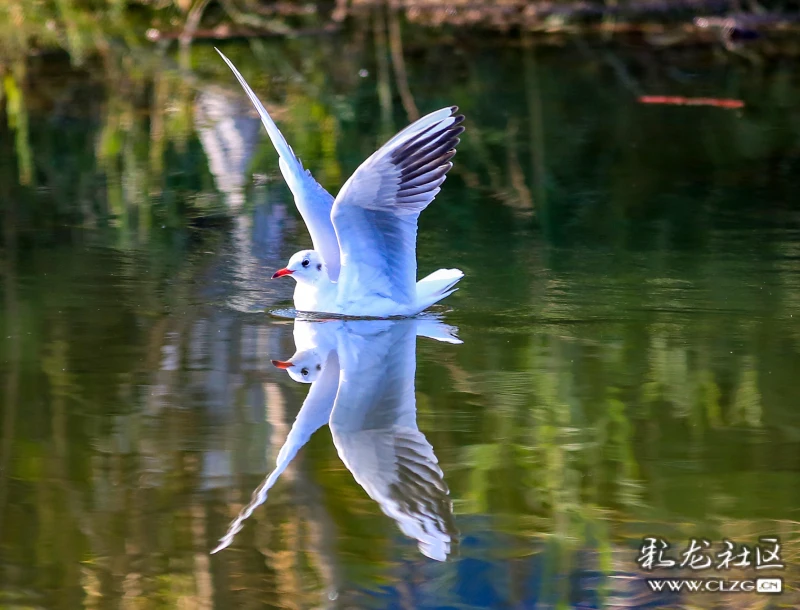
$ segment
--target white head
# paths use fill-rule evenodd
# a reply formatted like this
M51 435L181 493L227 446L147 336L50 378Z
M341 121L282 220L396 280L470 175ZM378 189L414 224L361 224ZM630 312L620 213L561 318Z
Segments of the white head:
M304 383L313 383L320 375L324 367L321 355L314 349L298 352L286 361L272 360L272 364L276 367L287 371L292 379L297 382Z
M303 250L293 255L290 259L288 265L284 268L280 269L273 274L272 279L289 275L300 283L315 284L322 279L327 279L327 275L322 258L315 250Z

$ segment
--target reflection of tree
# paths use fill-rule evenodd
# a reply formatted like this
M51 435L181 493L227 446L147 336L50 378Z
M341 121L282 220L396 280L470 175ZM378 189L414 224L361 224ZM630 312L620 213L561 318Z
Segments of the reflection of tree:
M19 394L20 356L21 339L20 332L20 313L17 283L17 206L13 187L14 181L9 171L8 165L0 164L0 194L2 194L4 223L3 230L3 265L4 319L3 331L7 338L6 359L9 364L5 380L2 415L2 439L0 443L0 540L2 540L4 519L8 499L9 471L16 428ZM7 136L8 131L0 125L0 134ZM8 141L4 136L3 141Z
M637 91L664 91L686 86L680 76L698 61L698 56L638 53L612 55L583 41L577 52L562 48L553 56L530 36L494 54L456 42L455 49L426 46L422 31L407 28L401 37L396 8L373 7L352 17L374 34L335 38L307 38L228 49L232 58L272 109L293 146L324 185L335 191L353 168L376 147L375 137L402 119L395 114L401 105L407 117L447 103L459 103L469 120L453 176L440 199L455 202L436 211L451 227L469 223L478 206L493 198L504 202L520 222L533 214L548 240L602 239L622 245L647 238L696 244L721 211L751 209L791 198L788 167L772 162L779 158L791 166L797 120L792 104L792 67L764 74L755 67L722 65L704 75L704 89L719 89L757 104L741 118L727 111L695 109L665 110L636 106L628 75L638 73ZM234 99L242 100L212 48L198 45L190 48L193 73L177 65L164 50L139 46L133 41L89 45L104 36L82 35L82 57L99 56L95 86L70 84L63 92L48 83L39 66L20 63L5 80L9 119L20 125L15 134L22 176L43 176L56 195L40 195L44 202L88 225L102 225L110 219L142 237L153 227L184 224L186 215L208 215L221 209L215 189L227 193L252 170L277 175L274 151L260 132L219 104L222 84ZM53 112L69 117L84 107L88 116L103 115L102 127L88 123L74 133L69 156L60 151L53 128L39 118L49 99L60 100ZM220 106L236 129L193 131L193 115ZM225 138L239 133L247 151L260 138L253 157L221 154ZM108 14L92 27L115 32L130 27L124 15ZM628 228L643 220L652 223L643 231ZM38 33L38 17L29 24Z
M800 425L795 404L800 335L792 317L800 305L794 242L719 230L738 213L770 214L794 199L798 94L792 66L759 73L734 63L704 76L704 83L759 102L742 116L690 109L679 115L634 107L627 87L605 69L606 60L537 48L495 48L489 60L476 41L430 47L415 29L400 29L393 11L364 37L266 42L231 49L231 57L274 111L292 146L326 187L334 190L374 147L385 118L399 125L413 112L458 102L469 121L453 173L421 231L420 268L453 255L476 282L455 296L467 348L442 363L435 352L421 352L417 393L420 415L448 475L462 531L503 531L505 547L544 557L548 574L569 574L588 564L607 585L608 600L632 597L631 542L647 528L681 521L673 536L686 540L696 526L741 540L777 531L789 541L786 557L797 558L797 527L777 518L797 508L796 453ZM5 74L0 178L3 234L3 336L0 501L4 591L39 592L29 604L51 607L104 606L103 596L171 607L245 606L317 604L342 582L368 587L402 583L404 600L422 600L427 576L417 554L399 561L401 542L385 533L376 511L329 448L311 443L309 453L231 551L211 560L206 553L254 487L301 398L269 372L266 357L287 352L287 330L247 312L275 299L261 277L279 258L292 207L267 201L284 186L261 187L224 232L196 229L221 209L218 191L240 201L250 171L276 177L276 155L260 131L257 144L244 125L237 163L213 147L192 120L214 86L236 87L210 47L192 46L192 77L149 49L125 53L73 14L69 44L76 62L97 56L95 80L50 81L38 62ZM644 51L617 57L647 90L672 87L686 60L665 50L658 60ZM505 556L492 565L512 566L516 599L536 569L521 558ZM78 230L65 235L64 227L96 227L103 249L85 251ZM448 591L474 575L443 571L430 580ZM569 599L564 583L551 579L555 601ZM542 238L524 232L530 218L545 228ZM56 38L34 14L35 35ZM218 300L220 285L237 289Z
M31 184L33 178L32 155L29 140L29 117L22 87L25 76L25 66L23 62L18 61L13 64L11 71L4 76L0 100L5 97L5 104L8 126L14 133L14 148L19 176L18 180L22 184Z
M233 97L228 93L212 88L208 88L198 94L195 104L195 127L209 162L209 169L214 177L217 189L225 195L227 207L236 212L244 203L244 186L246 182L246 172L262 128L259 120L251 115L249 106L244 105L248 101Z
M192 275L184 275L169 295L150 294L161 281L126 270L136 292L110 285L89 296L91 304L63 307L81 272L94 262L65 260L63 284L43 282L17 296L19 316L19 401L3 396L4 423L12 406L17 419L11 450L15 472L3 520L3 542L23 549L22 536L30 536L38 558L14 557L15 564L38 572L36 590L57 591L80 584L90 604L101 605L101 597L161 600L164 605L245 604L269 595L282 607L317 603L342 584L407 581L396 558L398 543L380 524L380 517L325 441L308 446L315 459L302 459L230 550L209 560L207 553L266 470L266 453L277 447L303 397L271 373L267 356L289 352L288 329L260 317L191 304ZM488 330L462 329L467 348L446 356L422 344L417 389L420 423L431 436L454 494L460 529L470 533L470 518L493 520L477 529L501 530L548 559L545 568L555 575L586 569L607 586L610 598L630 599L636 590L628 543L644 528L679 521L703 523L711 532L744 538L778 526L770 519L797 504L790 476L771 470L760 435L768 426L773 444L790 443L797 430L797 418L778 397L792 390L796 355L789 351L763 373L763 335L771 331L772 319L730 318L686 313L685 291L668 282L647 281L653 271L645 266L629 279L631 291L616 283L613 301L570 301L595 273L592 267L571 279L549 270L551 293L535 302L540 323L499 319ZM712 274L698 273L692 289L692 308L707 307L715 286L729 281L711 261ZM716 470L718 462L736 458L744 450L764 474ZM796 286L788 279L770 305L779 319L795 299ZM171 316L134 313L150 299L155 312L162 297L174 304ZM515 557L519 590L538 568ZM554 578L547 599L569 599L570 587ZM135 347L117 355L104 344L128 332L127 344ZM31 379L42 379L48 399L30 402ZM629 311L648 305L622 321L609 316L608 306ZM113 315L95 311L110 298L121 303ZM687 525L674 528L673 537L687 539L694 531ZM403 594L416 601L430 594L412 587ZM63 563L81 567L56 573L45 568ZM21 497L37 506L32 513L18 510ZM737 289L747 291L748 278L736 273ZM705 494L698 498L686 491L702 483ZM102 264L116 270L125 259L111 259ZM692 463L693 472L673 468L675 463ZM748 302L728 289L726 298ZM673 301L685 310L661 307ZM735 338L734 355L725 337ZM33 405L21 419L22 404ZM792 541L791 527L780 533Z

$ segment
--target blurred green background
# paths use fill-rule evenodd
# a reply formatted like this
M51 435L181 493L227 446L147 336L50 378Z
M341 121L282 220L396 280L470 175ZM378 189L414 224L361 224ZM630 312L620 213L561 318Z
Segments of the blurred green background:
M722 3L315 3L246 1L148 2L9 1L0 6L0 223L2 227L0 450L0 607L534 608L539 607L798 608L800 421L796 373L800 368L800 222L800 48L791 3ZM462 544L446 565L427 561L353 481L324 432L318 433L228 551L207 554L271 465L306 392L268 362L292 354L291 325L263 313L289 304L292 286L266 279L309 240L277 168L277 156L215 45L230 57L258 93L305 164L332 193L378 145L421 114L456 103L468 119L455 164L440 195L420 219L419 273L458 265L467 277L440 311L460 329L461 347L419 341L416 383L419 427L433 446L450 489ZM750 544L773 533L782 537L788 591L784 596L648 596L635 560L642 536L661 535L680 547L693 535ZM674 103L642 104L642 96L670 96Z

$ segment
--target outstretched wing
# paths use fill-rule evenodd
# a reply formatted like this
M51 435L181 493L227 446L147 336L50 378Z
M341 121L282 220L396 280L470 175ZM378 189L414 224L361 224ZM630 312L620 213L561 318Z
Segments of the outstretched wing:
M382 511L394 520L403 533L416 540L421 553L442 562L450 552L452 538L457 534L448 489L432 447L417 426L414 384L416 335L416 320L384 321L380 326L373 321L346 324L350 331L339 343L341 373L339 387L330 421L331 433L340 458L369 496L378 503Z
M337 354L331 350L324 365L321 376L314 382L276 459L276 466L253 493L250 501L240 512L218 544L211 552L213 554L229 546L238 532L243 528L245 522L259 506L265 502L269 491L299 451L316 431L327 423L333 406L338 387L340 370Z
M364 162L343 186L334 203L332 217L341 253L340 292L355 300L374 295L389 298L400 304L414 304L416 292L416 240L418 216L438 193L447 173L452 166L451 160L464 128L460 125L464 116L454 116L457 107L450 107L432 113L420 119L396 135Z
M340 268L340 256L337 238L331 219L331 213L334 199L311 175L309 171L305 170L263 105L240 73L228 58L217 48L216 50L232 71L259 114L271 141L280 156L279 165L283 176L293 194L297 206L309 231L315 250L319 252L325 264L330 278L336 282Z

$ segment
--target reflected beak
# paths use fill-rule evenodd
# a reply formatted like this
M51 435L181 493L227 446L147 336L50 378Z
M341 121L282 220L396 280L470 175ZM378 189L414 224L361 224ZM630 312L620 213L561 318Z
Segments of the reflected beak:
M288 369L294 366L292 362L288 361L272 360L271 363L277 368L284 370Z
M272 279L276 279L287 275L292 275L293 271L287 268L283 268L278 270L272 275Z

